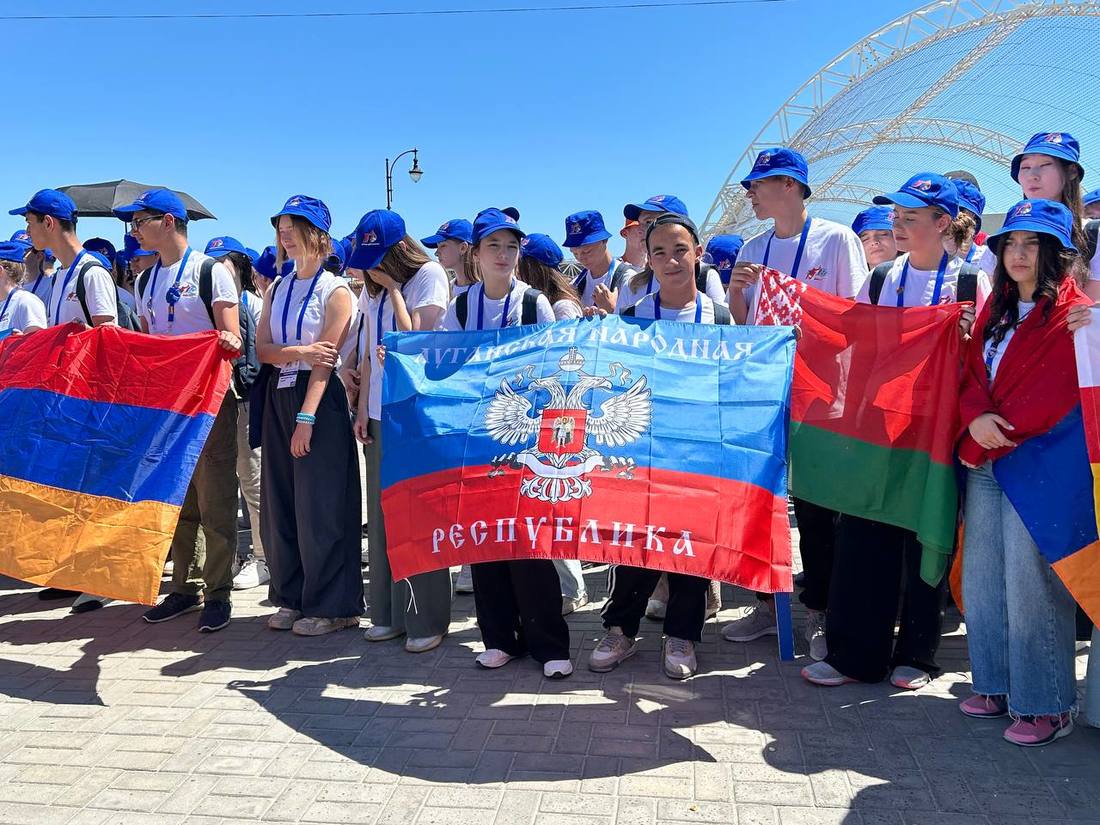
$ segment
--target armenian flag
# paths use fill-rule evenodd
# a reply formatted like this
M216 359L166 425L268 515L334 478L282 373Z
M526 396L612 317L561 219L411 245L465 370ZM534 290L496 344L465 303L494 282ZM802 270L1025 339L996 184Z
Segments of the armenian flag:
M111 326L91 329L73 323L6 339L0 345L0 519L0 573L30 582L148 604L155 602L161 574L190 478L228 386L230 368L213 332L174 337L148 336Z
M705 576L768 592L791 591L791 546L786 500L787 425L794 340L791 329L692 324L611 317L496 330L390 334L384 340L382 501L386 520L387 550L395 579L459 564L527 558L583 559Z

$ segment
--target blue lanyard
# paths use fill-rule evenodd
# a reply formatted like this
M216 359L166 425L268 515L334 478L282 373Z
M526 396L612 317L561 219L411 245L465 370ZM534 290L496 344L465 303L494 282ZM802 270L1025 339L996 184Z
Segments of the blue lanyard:
M31 292L37 296L39 286L45 274L40 265L40 272L31 288Z
M516 286L516 280L512 277L508 292L503 305L501 319L499 327L504 328L507 324L511 295ZM478 310L477 329L482 331L484 316L484 282L482 282L481 287L478 293Z
M192 250L188 246L182 257L173 284L166 293L165 300L168 306L168 325L174 324L175 316L175 305L182 297L178 286ZM159 256L153 273L150 291L150 301L155 300L157 280L161 269L161 261ZM155 324L155 316L152 312L154 326Z
M304 319L309 303L318 281L324 270L322 266L313 277L299 313L296 330L296 343L301 343L302 335ZM287 321L295 283L298 279L293 275L289 280L289 285L282 315L282 336L284 345L288 345Z
M938 268L932 298L929 306L937 306L940 302L940 297L945 276L945 272L949 261L946 251L942 257ZM909 267L909 258L907 254L897 289L897 307L904 307L904 293Z
M4 317L7 312L8 308L13 296L20 288L15 286L9 293L7 298L4 303L2 308L0 308L0 321L2 321Z
M811 218L807 217L802 230L790 276L797 279L800 266L811 225ZM772 241L776 235L774 229L768 239L763 257L762 266L767 268L770 255L770 249Z
M976 250L976 246L973 242L969 249L965 259L965 263L971 263Z
M696 292L695 305L696 303L695 314L695 324L701 323L702 319L702 302L700 293ZM656 320L662 320L662 315L659 291L654 295L655 316Z
M75 259L68 269L65 276L59 298L55 310L54 326L60 324L60 313L63 302L64 304L67 287L76 268L87 252L81 251Z
M388 290L383 290L379 303L377 312L376 333L376 339L377 343L381 344L383 318L383 314L388 296ZM391 313L391 331L397 332L395 313Z
M992 380L993 365L999 348L999 343L1004 343L1003 339L998 343L991 343L985 357L985 364L988 377ZM1020 327L1034 308L1033 304L1023 315L1019 316L1016 322L1010 328L1014 331Z

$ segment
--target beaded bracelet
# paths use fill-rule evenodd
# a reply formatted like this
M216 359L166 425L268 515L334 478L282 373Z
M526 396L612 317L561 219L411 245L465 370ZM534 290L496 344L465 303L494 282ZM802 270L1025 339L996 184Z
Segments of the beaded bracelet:
M308 413L300 412L296 415L296 422L312 425L316 424L316 416Z

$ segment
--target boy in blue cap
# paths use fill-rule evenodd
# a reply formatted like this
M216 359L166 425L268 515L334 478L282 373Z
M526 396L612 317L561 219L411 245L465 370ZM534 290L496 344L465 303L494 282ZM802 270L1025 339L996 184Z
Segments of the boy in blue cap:
M217 414L186 493L171 548L173 571L171 592L142 618L156 624L201 608L198 631L212 633L230 624L232 569L237 547L236 404L233 393L227 393ZM216 329L221 348L238 354L242 347L236 286L227 268L214 259L189 247L187 234L188 214L179 196L167 189L146 191L134 202L113 211L118 218L130 224L130 231L143 248L158 252L159 260L137 282L137 298L143 331L174 336ZM206 544L201 581L189 574L202 554L200 542Z
M790 148L776 147L760 151L749 174L741 181L758 220L773 220L773 227L746 241L730 279L729 308L737 323L753 323L759 291L756 284L764 268L773 268L822 291L849 299L856 298L869 274L862 244L851 228L808 215L805 202L811 194L805 157ZM795 498L794 506L801 537L800 551L804 567L806 585L799 598L808 609L806 636L814 659L825 658L825 619L832 566L836 513ZM759 594L757 602L722 630L728 641L743 642L776 633L774 607L771 595Z
M614 257L610 251L607 240L612 236L606 229L601 213L594 210L584 210L570 215L565 219L566 237L563 246L571 251L579 263L585 268L574 284L587 314L591 314L598 307L610 312L614 310L618 290L626 278L635 272L631 266Z
M858 213L852 224L852 229L859 238L863 247L868 267L872 270L881 264L894 259L897 255L897 248L893 233L894 213L891 206L873 206Z

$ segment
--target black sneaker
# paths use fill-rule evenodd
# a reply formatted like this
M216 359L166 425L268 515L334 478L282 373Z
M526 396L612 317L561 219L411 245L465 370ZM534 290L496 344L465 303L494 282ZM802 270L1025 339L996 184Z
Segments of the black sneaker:
M149 623L160 623L177 617L186 613L200 609L202 599L197 595L189 595L177 593L171 593L164 598L162 602L146 612L143 616L144 620Z
M67 598L74 598L80 595L80 591L57 588L52 587L48 587L38 591L37 598L44 601L49 600L57 600Z
M208 601L203 607L198 626L199 631L205 633L214 632L224 628L230 623L231 607L229 601Z

